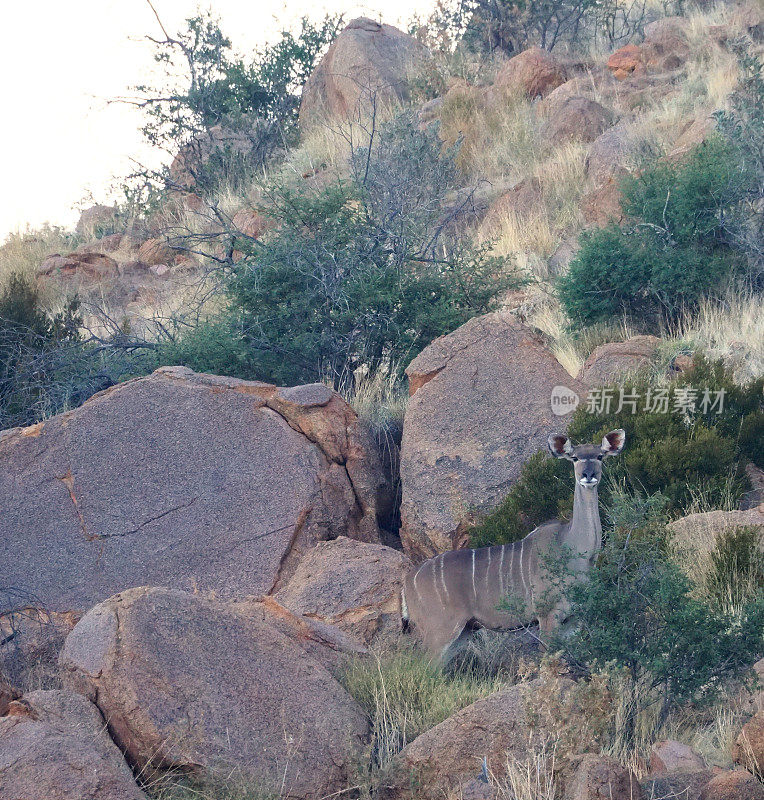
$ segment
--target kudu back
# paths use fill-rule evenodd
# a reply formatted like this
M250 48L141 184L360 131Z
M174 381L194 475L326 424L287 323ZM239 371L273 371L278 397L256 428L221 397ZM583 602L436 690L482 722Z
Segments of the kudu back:
M429 559L407 574L401 594L401 612L404 626L412 625L432 656L447 660L458 640L472 627L483 627L494 630L512 630L538 622L542 631L548 632L565 619L568 606L564 598L554 597L550 579L549 562L561 557L570 573L578 579L585 577L601 547L601 530L597 489L601 476L603 458L621 453L625 443L625 432L620 429L607 434L600 445L573 445L566 436L558 434L549 437L548 444L552 456L572 461L575 480L573 516L569 522L554 520L541 524L523 539L510 544L445 552Z

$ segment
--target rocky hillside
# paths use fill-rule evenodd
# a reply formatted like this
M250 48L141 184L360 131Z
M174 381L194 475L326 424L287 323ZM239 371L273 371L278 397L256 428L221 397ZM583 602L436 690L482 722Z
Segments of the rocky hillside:
M351 21L314 51L298 95L291 83L257 112L216 117L182 139L150 199L83 210L76 232L47 229L10 238L0 253L0 535L0 796L9 800L241 800L245 798L411 800L753 800L764 797L764 338L761 284L761 163L750 156L759 140L764 13L758 5L723 4L668 17L653 9L624 41L572 40L542 48L534 35L512 52L476 48L434 18L414 36L366 18ZM571 517L574 468L546 453L550 433L592 443L625 429L627 450L606 466L599 493L604 542L585 583L548 569L570 612L567 636L546 635L534 620L514 631L473 630L452 663L433 662L401 619L404 577L432 556L468 547L511 544L548 519Z

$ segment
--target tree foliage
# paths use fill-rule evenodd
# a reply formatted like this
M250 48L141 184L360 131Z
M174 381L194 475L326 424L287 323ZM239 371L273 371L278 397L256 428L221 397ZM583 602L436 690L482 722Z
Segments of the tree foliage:
M739 182L740 190L738 201L729 211L725 220L725 228L735 243L748 258L754 284L760 289L764 280L764 62L761 57L750 50L747 42L736 42L734 46L739 59L741 75L739 87L730 96L728 109L718 112L716 116L719 131L735 149L741 173Z
M349 180L337 180L318 188L281 182L266 188L267 212L275 226L264 242L240 241L235 245L247 254L235 266L229 286L231 336L241 342L244 359L237 366L237 375L285 383L328 381L337 388L351 386L357 368L398 370L434 338L450 331L474 315L488 310L504 286L519 284L503 260L489 256L487 247L473 247L459 236L458 225L469 203L469 195L449 208L446 199L455 183L454 148L444 149L435 130L420 131L414 115L405 113L371 133L368 143L353 149Z
M155 48L155 61L163 67L164 82L160 86L142 85L134 87L139 97L133 102L147 114L143 133L149 143L174 155L183 147L197 143L199 162L212 160L214 166L204 171L202 162L190 165L201 173L194 176L199 189L215 188L221 177L242 177L268 159L277 149L294 143L301 90L322 52L335 36L341 21L340 17L327 16L316 24L302 17L299 32L282 31L278 41L259 50L248 60L234 54L230 40L222 31L218 20L208 12L186 20L186 28L171 36L160 22L163 38L149 38ZM212 128L222 129L226 135L221 138L209 136ZM235 163L226 171L223 167L234 156ZM235 142L235 147L226 144L226 139Z
M626 313L643 319L670 318L722 287L727 277L743 270L743 259L731 246L725 231L725 214L739 202L739 166L734 149L720 138L713 138L693 152L684 164L656 163L643 170L639 175L626 178L623 184L623 208L629 222L623 227L612 224L602 229L582 233L580 240L581 247L568 272L558 283L559 296L568 316L577 323L590 323Z
M660 704L660 719L664 721L673 706L689 701L700 702L713 699L728 680L741 676L761 654L764 643L764 595L758 593L737 618L713 603L693 598L689 581L667 556L664 545L665 537L659 526L648 525L636 530L616 529L610 533L596 564L589 573L586 581L572 583L568 591L571 620L576 632L564 642L565 651L579 663L624 669L634 693L631 709L631 728L639 711L657 700Z

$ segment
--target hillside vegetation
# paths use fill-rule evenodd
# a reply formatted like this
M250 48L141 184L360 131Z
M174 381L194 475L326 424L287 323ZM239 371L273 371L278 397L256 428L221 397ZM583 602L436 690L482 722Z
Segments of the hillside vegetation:
M97 476L88 508L72 473L39 478L40 492L64 485L86 542L132 535L180 510L196 550L205 537L245 532L241 563L278 562L246 582L269 594L238 606L214 595L155 588L131 589L136 652L154 642L152 602L201 640L220 635L229 678L256 662L229 644L270 635L285 675L296 658L353 721L355 742L326 768L331 789L352 760L348 783L326 797L393 798L446 796L438 783L418 783L416 742L481 731L483 707L500 719L510 706L523 720L497 774L470 762L474 797L555 800L593 752L623 776L648 777L656 743L669 738L691 746L705 768L742 765L760 790L761 768L735 737L761 695L751 692L750 667L764 655L764 526L733 522L762 504L764 457L764 10L759 4L663 1L439 2L428 19L411 20L408 34L370 20L308 19L255 54L236 54L220 20L200 11L182 30L153 42L165 82L134 88L148 142L166 154L165 167L126 175L118 202L85 208L74 232L49 227L12 234L0 248L0 430L19 428L1 440L31 448L44 429L69 459L67 426L86 429L83 460L103 464L110 444L129 451L137 418L97 449L89 446L102 414L133 413L151 393L150 422L160 424L135 451L185 462L145 472L147 485L193 471L194 497L151 498L153 517L114 534L109 483ZM398 638L400 577L427 549L515 543L544 520L571 516L571 464L534 451L540 425L511 406L487 433L507 461L518 441L529 448L508 480L492 472L484 438L435 446L434 418L419 420L424 490L458 522L412 545L401 473L402 429L423 396L408 400L461 356L460 407L437 395L433 406L470 415L492 390L475 351L501 362L509 336L518 352L495 373L510 378L544 364L581 393L614 400L596 414L585 401L558 423L574 441L599 443L609 431L627 430L627 448L605 468L600 490L605 543L586 583L573 583L562 567L549 564L550 579L569 604L572 633L530 641L480 632L447 668ZM293 740L281 783L196 782L193 748L168 780L170 755L143 752L145 731L123 725L141 789L159 799L285 797ZM379 553L356 555L375 546L398 558L364 601L335 612L286 608L295 574L311 583L299 602L335 601L332 570L378 569ZM218 502L233 470L243 498L259 498L247 437L250 423L262 442L280 442L285 452L258 451L255 467L279 488L261 515L265 533L251 534L248 508ZM226 413L225 463L189 464L196 442L213 442ZM160 707L165 685L145 684L132 652L124 667L146 707ZM122 712L119 682L91 674L92 692ZM321 550L322 561L300 573L298 561L339 540L352 557ZM477 499L461 497L460 470L481 475ZM22 471L50 455L17 447L14 468ZM357 43L383 37L389 49L381 65ZM708 512L734 520L702 531L691 516ZM167 646L172 669L207 669ZM62 525L51 535L35 517L35 535L70 546ZM143 538L181 576L188 564ZM79 569L68 556L47 564L54 583L61 569ZM228 547L214 577L231 589ZM132 494L126 489L113 516L133 515ZM248 709L231 725L248 745ZM368 65L368 74L343 74L355 57ZM427 347L438 352L423 366L406 370ZM210 713L210 729L228 731L228 718ZM449 485L436 485L439 461L448 462ZM50 494L39 518L60 512ZM108 532L89 534L88 513ZM339 735L319 751L340 753ZM348 645L349 632L375 651ZM120 579L120 565L107 560L112 579ZM337 595L357 589L349 577ZM326 733L316 713L317 741Z

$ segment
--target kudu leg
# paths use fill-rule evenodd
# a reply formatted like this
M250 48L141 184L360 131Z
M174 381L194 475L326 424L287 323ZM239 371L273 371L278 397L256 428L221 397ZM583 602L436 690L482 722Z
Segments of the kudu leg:
M422 633L423 642L429 654L434 658L446 663L450 656L450 650L462 634L469 620L460 618L455 621L453 617L449 618L444 617L436 620L430 619Z

